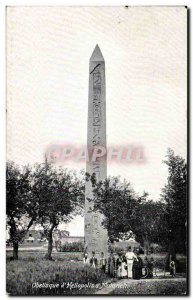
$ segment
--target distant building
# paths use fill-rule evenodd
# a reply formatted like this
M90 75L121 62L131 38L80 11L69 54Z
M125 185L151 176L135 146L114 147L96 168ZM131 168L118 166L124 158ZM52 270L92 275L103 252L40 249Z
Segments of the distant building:
M69 232L68 231L68 236L65 232L61 231L57 231L59 232L55 232L53 235L54 244L57 250L57 251L61 251L62 244L63 245L65 244L69 243L68 244L76 242L84 242L84 237L80 236L69 236Z
M45 242L47 241L46 237L44 236L44 232L45 231L41 230L32 229L27 232L24 242L30 243ZM69 231L65 230L59 230L57 229L53 231L53 239L54 241L63 239L64 237L68 237L69 235Z
M64 245L76 243L80 243L83 244L84 242L84 237L82 236L64 236L60 239L56 239L55 238L54 243L56 250L60 252L62 250L62 246ZM71 246L74 247L74 246L75 245ZM78 248L80 248L79 246ZM68 246L67 247L68 249Z
M53 235L53 239L56 240L60 240L64 238L69 237L70 234L69 231L65 230L61 230L58 229L54 230Z
M44 234L44 231L41 229L36 229L32 228L34 229L30 229L26 234L24 241L22 242L22 246L25 247L47 247L47 243L48 243L47 239ZM63 230L55 229L53 232L53 245L59 252L63 244L69 243L68 244L76 242L84 242L84 237L82 236L70 236L70 235L69 231L65 230ZM8 229L7 232L8 234Z

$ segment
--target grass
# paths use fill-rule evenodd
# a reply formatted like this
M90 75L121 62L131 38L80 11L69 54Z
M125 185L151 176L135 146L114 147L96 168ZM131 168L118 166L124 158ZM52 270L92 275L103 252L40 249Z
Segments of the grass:
M166 261L167 253L155 253L157 254L149 255L148 254L148 258L153 257L154 261L154 267L159 270L164 270L166 266ZM185 256L182 254L178 254L177 253L176 258L178 262L177 267L179 273L186 273L186 256ZM145 255L140 255L144 262L144 259Z
M36 252L32 253L20 252L18 261L10 261L8 257L12 254L8 254L7 265L7 293L13 295L54 295L77 294L92 294L96 290L94 286L90 288L82 288L79 286L70 289L70 284L76 283L81 284L88 284L88 282L95 284L101 283L108 280L107 276L99 271L96 271L89 267L85 268L81 260L81 254L71 253L62 255L58 254L53 254L54 261L50 261L44 260L44 254ZM39 286L44 283L53 285L51 286L41 287ZM38 283L38 288L33 287L35 283ZM59 283L59 287L55 285Z
M7 293L13 295L66 295L75 294L79 295L84 294L92 294L99 289L97 286L110 280L110 278L99 270L95 270L89 267L85 268L82 262L82 253L77 252L65 253L53 253L53 257L54 261L48 261L44 259L45 253L34 251L19 251L19 260L17 261L10 260L12 252L7 251ZM143 295L147 294L170 295L180 295L185 293L186 289L185 279L182 278L177 281L169 279L154 281L150 280L137 282L126 289L115 289L112 294L134 294ZM157 254L153 256L154 258L156 268L161 269L163 268L165 259L165 254ZM186 264L185 256L179 255L177 257L181 264ZM48 286L39 286L44 283ZM34 287L35 282L38 286ZM89 284L89 287L83 286Z

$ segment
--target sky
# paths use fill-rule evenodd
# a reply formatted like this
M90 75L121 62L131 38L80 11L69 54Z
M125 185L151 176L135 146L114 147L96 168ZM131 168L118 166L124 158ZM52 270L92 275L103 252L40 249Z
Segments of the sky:
M7 7L7 159L12 160L20 165L44 161L45 150L49 145L68 143L81 146L86 144L87 132L87 126L89 59L97 43L105 59L106 73L106 103L107 145L143 145L146 163L108 163L108 175L118 175L130 181L136 192L140 194L147 190L149 198L155 201L159 200L161 190L166 182L168 174L167 167L163 162L168 147L172 148L177 154L186 158L187 144L187 22L187 10L183 7L51 7ZM78 217L67 227L72 235L84 235L84 221L82 217ZM79 170L85 167L85 163L76 163L69 161L65 166Z

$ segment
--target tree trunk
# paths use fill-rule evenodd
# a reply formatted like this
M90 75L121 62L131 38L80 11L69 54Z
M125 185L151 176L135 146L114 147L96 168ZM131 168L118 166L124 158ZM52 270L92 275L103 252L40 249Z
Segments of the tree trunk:
M169 240L169 252L168 250L170 257L171 255L171 259L175 261L176 261L176 254L174 244L175 243L171 240L170 242Z
M18 242L14 242L13 245L13 258L14 260L18 260Z
M13 241L13 258L14 260L18 260L18 254L19 242L14 240L17 238L20 241L22 241L23 237L25 236L29 229L32 225L35 219L33 217L30 221L25 231L21 234L22 233L18 230L17 229L16 224L14 220L14 218L12 218L8 223L10 227L10 240Z
M52 259L51 254L52 256L52 248L53 244L52 233L50 234L49 232L48 243L48 254L47 252L48 256L47 256L50 261Z
M52 260L52 256L50 255L52 255L53 241L52 233L55 226L56 225L52 225L52 226L48 233L48 238L47 236L48 240L48 251L46 255L45 254L46 259L51 260Z
M149 253L149 242L147 238L147 235L145 235L144 237L143 235L144 247L144 254L147 256Z
M174 245L174 241L171 239L170 241L169 239L168 252L168 253L166 257L166 263L165 268L168 272L170 269L170 263L172 259L173 261L177 262L176 258L176 254Z

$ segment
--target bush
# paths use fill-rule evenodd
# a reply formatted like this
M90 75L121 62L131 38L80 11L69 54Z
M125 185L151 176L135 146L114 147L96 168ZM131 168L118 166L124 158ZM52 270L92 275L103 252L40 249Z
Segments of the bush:
M65 243L65 244L61 246L61 252L83 252L84 248L84 243L82 242L73 242L71 243Z
M163 248L160 244L152 243L150 245L150 252L153 253L159 253L163 251Z
M138 249L139 249L139 254L144 254L144 250L140 245Z

